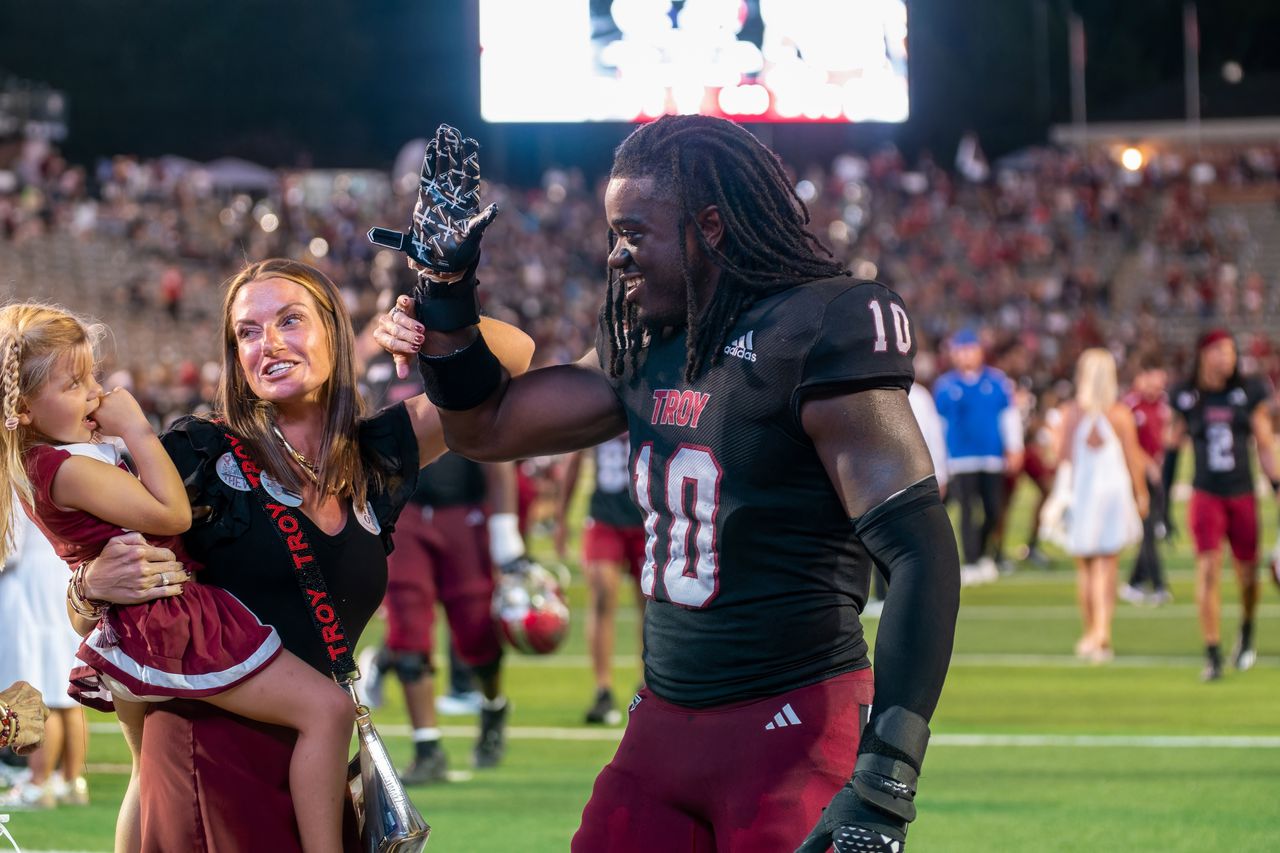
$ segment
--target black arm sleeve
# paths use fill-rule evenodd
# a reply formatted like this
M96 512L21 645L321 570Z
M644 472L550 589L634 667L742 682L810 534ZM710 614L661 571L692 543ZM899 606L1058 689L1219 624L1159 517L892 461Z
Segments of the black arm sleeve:
M870 732L878 715L897 705L928 720L936 707L946 675L952 651L959 602L960 566L954 534L940 497L936 479L930 475L852 521L856 533L890 584L874 649L875 693ZM864 739L861 752L875 746Z
M1180 448L1175 446L1166 448L1161 470L1163 505L1160 509L1162 516L1167 522L1170 517L1169 512L1172 488L1175 480Z

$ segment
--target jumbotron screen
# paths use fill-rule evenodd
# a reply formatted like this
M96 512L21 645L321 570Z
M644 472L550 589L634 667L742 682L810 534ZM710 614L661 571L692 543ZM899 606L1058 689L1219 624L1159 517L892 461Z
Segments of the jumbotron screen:
M903 122L908 116L906 0L480 0L481 110L485 120L499 122L645 121L664 114L706 114L753 122Z

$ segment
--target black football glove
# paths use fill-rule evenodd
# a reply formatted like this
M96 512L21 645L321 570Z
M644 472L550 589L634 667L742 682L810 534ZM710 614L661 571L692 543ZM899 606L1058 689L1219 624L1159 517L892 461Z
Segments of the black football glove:
M839 790L795 853L822 853L831 847L838 853L900 853L904 850L907 826L916 816L914 799L920 766L929 735L928 726L923 718L901 707L893 707L879 715L873 726L868 726L863 735L865 750L859 756L852 779Z
M823 853L832 848L838 853L899 853L904 849L907 822L876 809L861 798L852 779L835 796L805 840L797 849L795 853Z
M493 203L481 211L479 205L480 173L477 141L463 137L456 129L442 124L426 147L420 179L420 188L409 231L405 233L378 227L371 228L368 235L370 242L405 252L420 268L419 283L414 291L417 319L432 331L450 331L479 323L479 315L474 272L479 260L481 239L484 231L496 216L499 207Z

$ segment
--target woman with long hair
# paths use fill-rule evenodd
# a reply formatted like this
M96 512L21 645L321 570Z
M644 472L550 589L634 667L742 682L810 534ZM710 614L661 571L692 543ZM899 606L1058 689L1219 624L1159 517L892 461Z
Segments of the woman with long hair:
M222 315L223 370L216 401L217 420L186 416L161 437L190 497L193 524L182 540L187 552L201 566L200 581L227 590L277 633L284 648L326 676L338 641L351 649L382 600L387 580L386 556L397 517L415 486L418 470L446 449L438 413L422 394L369 416L357 388L354 331L338 288L320 270L292 260L272 259L249 265L226 283ZM205 703L176 700L149 707L141 751L140 798L144 853L179 850L299 850L299 833L288 779L295 732L233 715ZM179 592L189 576L168 550L124 537L112 540L83 572L81 593L86 600L126 604ZM340 637L320 632L294 575L301 553L322 576L335 614L348 633ZM513 327L485 320L481 332L509 372L524 372L532 358L532 341ZM278 504L294 509L298 525L285 540L250 483L251 474ZM399 315L396 333L409 343L424 330L412 318L412 300L403 296L392 312ZM348 819L344 849L356 846Z
M1111 629L1116 597L1118 553L1141 538L1141 517L1146 515L1149 496L1143 474L1146 458L1138 443L1133 414L1119 399L1116 363L1110 351L1096 347L1082 353L1077 364L1074 399L1066 405L1056 433L1056 458L1061 459L1059 477L1070 477L1064 547L1075 558L1077 569L1077 598L1084 628L1075 649L1077 656L1095 663L1107 662L1114 656Z

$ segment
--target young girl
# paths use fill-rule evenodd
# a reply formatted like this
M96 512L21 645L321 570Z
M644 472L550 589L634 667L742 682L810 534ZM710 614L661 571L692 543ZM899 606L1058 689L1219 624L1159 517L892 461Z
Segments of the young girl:
M232 713L257 721L290 727L299 732L288 778L302 843L306 852L339 851L347 753L354 717L354 704L337 684L283 649L275 629L264 625L231 594L216 587L161 576L168 596L139 605L109 607L76 654L88 667L76 670L71 693L87 705L109 708L108 693L132 751L134 772L117 822L116 851L137 851L141 841L137 815L137 772L146 704L176 697L201 699ZM102 329L56 307L24 302L0 308L0 465L27 512L72 568L96 556L110 538L130 529L144 534L152 545L171 549L189 574L201 568L185 555L179 535L191 526L191 509L181 478L133 397L123 388L104 395L94 376L94 340ZM0 485L0 559L5 555L15 522L11 490ZM122 464L115 445L99 442L102 434L120 437L134 461L137 478ZM69 592L79 612L87 604Z

